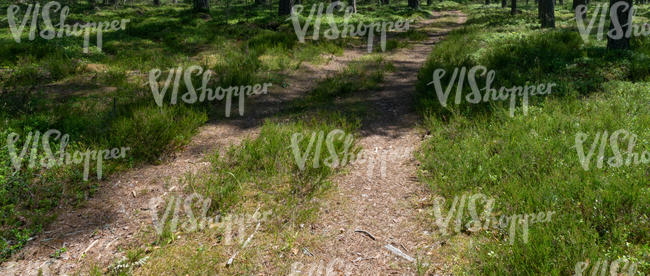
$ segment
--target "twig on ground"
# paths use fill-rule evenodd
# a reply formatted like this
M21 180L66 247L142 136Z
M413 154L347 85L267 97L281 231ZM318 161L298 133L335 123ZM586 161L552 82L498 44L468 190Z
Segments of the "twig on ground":
M358 229L354 231L360 233L364 234L373 240L377 240L376 239L373 235L368 232L364 230L363 230Z

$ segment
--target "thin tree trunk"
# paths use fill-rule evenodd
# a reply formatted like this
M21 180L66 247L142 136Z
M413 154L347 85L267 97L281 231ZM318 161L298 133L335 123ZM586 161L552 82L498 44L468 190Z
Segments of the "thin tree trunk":
M485 5L489 5L490 3L490 1L489 0L485 0Z
M607 49L621 49L625 50L630 48L630 37L626 35L631 24L633 14L630 12L633 7L633 0L610 0L610 26L608 36Z
M507 7L507 0L502 0L501 4L502 8L503 8Z
M419 0L408 0L408 5L410 8L417 9L419 6Z
M542 28L555 28L554 4L554 0L540 0L539 3L540 16L541 20L541 24Z
M357 5L356 0L348 0L348 4L352 7L353 11L353 13L357 13Z
M160 6L160 0L154 0L153 3L154 5L159 6Z
M511 15L515 15L517 11L517 0L511 0Z

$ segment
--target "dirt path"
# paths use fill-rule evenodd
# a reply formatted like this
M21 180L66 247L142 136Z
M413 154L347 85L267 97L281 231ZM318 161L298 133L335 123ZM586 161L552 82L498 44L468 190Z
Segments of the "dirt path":
M150 199L181 189L178 182L189 172L195 173L210 165L204 158L216 150L224 151L230 146L239 144L244 138L257 136L265 118L277 112L284 103L301 96L312 89L321 80L344 69L349 62L357 59L364 54L361 49L346 50L342 56L328 56L328 62L320 65L303 64L300 71L287 75L288 88L275 85L271 87L268 95L256 95L251 104L247 104L244 117L218 122L211 122L199 128L198 132L189 144L181 151L173 154L171 160L158 165L146 165L115 175L102 182L98 192L83 205L87 207L71 210L59 210L57 219L43 232L34 237L28 245L6 262L0 265L0 275L37 275L40 269L44 275L63 275L88 270L91 264L96 264L103 269L123 255L122 248L137 239L137 234L140 230L153 225L151 216L148 210ZM55 251L65 247L59 259L50 257ZM231 114L239 114L235 109Z
M396 66L395 72L386 76L382 89L368 93L367 97L372 109L370 118L364 118L359 143L376 161L353 165L349 174L336 176L335 181L338 185L340 197L336 197L334 202L324 204L318 224L311 227L313 232L322 232L323 244L321 248L311 250L314 256L303 256L300 261L303 265L302 276L321 261L325 266L330 265L340 273L345 272L355 275L406 275L415 274L416 261L410 262L384 248L388 243L414 259L434 260L428 266L438 273L443 272L437 268L443 265L435 262L435 256L426 256L432 236L425 231L432 228L422 225L417 203L429 196L426 186L416 180L417 163L410 152L421 144L423 136L416 126L418 119L412 104L418 72L430 53L433 45L441 39L441 33L431 33L427 40L413 44L412 49L403 49L387 58ZM462 24L466 19L464 15L454 12L439 15L457 18L456 23L446 27L447 31ZM357 230L367 231L371 237Z
M26 247L0 266L0 275L37 275L39 269L45 275L64 275L86 270L93 263L103 268L122 256L122 248L137 239L138 230L153 225L148 211L149 200L181 188L178 183L188 172L197 172L210 164L204 160L206 154L238 144L245 138L257 135L263 119L278 110L283 103L301 96L326 77L345 68L349 62L356 60L365 53L362 49L346 50L343 56L334 57L325 65L305 64L299 72L288 76L289 88L271 87L269 95L256 99L243 118L211 123L203 126L185 149L176 154L172 160L159 165L146 165L122 173L102 182L98 193L83 205L87 207L71 210L60 210L57 219L46 230L33 238ZM354 167L349 175L337 177L341 193L345 195L343 201L352 201L345 210L331 205L330 214L323 214L322 228L329 233L337 232L319 253L320 256L338 257L351 262L361 256L378 258L355 263L356 272L391 273L391 263L398 259L380 247L389 242L411 249L419 248L418 225L413 221L416 213L403 199L425 193L415 179L415 162L408 157L399 157L395 164L387 164L386 177L368 180L365 167ZM417 118L412 109L411 98L418 71L431 49L431 45L441 38L438 32L425 41L391 55L390 60L396 65L396 72L387 76L383 90L367 96L379 116L365 120L360 144L367 149L376 147L403 150L406 146L415 147L421 142L415 127ZM376 242L354 231L356 227L363 229L378 237ZM67 249L57 258L49 257L59 248ZM341 228L346 229L341 235L337 231ZM425 22L433 22L435 18Z

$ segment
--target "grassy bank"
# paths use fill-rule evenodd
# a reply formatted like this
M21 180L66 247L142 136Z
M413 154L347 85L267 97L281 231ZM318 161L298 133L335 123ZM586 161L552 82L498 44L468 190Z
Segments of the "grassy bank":
M493 228L473 233L464 224L460 233L447 236L455 246L442 247L447 254L461 253L467 259L456 268L461 273L499 275L503 274L552 275L571 275L578 262L590 262L589 273L598 261L625 258L638 265L638 273L650 273L650 220L649 164L596 168L593 161L589 170L583 169L579 160L575 140L579 132L589 135L584 145L586 152L597 132L624 129L638 136L634 152L641 153L650 149L650 114L647 108L650 98L650 50L648 37L632 38L633 50L622 52L606 51L604 41L597 41L594 34L587 44L581 39L567 6L556 8L558 28L554 30L541 30L534 7L523 7L521 15L511 16L508 10L494 6L473 5L468 8L469 19L464 28L454 31L441 43L437 45L419 75L418 108L431 135L420 150L421 180L447 201L443 208L447 213L455 196L479 193L495 199L493 213L500 215L526 214L552 211L556 213L549 222L530 225L527 243L519 235L511 245L508 228ZM464 100L458 105L454 103L457 84L453 84L446 108L441 104L432 83L434 69L442 68L447 72L442 81L442 90L446 89L454 68L471 67L481 65L496 72L492 87L508 87L555 82L551 95L531 95L527 116L523 110L520 96L517 100L514 116L510 116L509 101L490 101L471 104ZM461 94L464 98L472 92L466 82ZM486 76L476 78L480 88L484 87ZM613 156L612 148L607 146L605 157ZM462 222L470 222L470 214L465 212ZM648 5L641 7L641 14L647 14ZM627 149L627 142L619 141L622 148Z

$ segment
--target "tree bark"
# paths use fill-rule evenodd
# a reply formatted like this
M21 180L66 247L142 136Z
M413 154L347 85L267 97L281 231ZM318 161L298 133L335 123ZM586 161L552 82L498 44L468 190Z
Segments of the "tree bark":
M626 50L630 48L630 37L626 35L631 24L633 15L631 11L633 7L633 0L610 0L610 25L608 35L607 49L619 49Z
M517 9L517 0L511 0L511 15L516 15Z
M410 8L417 9L419 6L419 0L408 0L408 5Z
M554 0L540 0L539 3L539 9L541 21L541 24L542 28L555 28L554 4Z
M255 0L255 5L262 5L266 4L266 0Z
M153 3L154 5L159 6L160 6L160 0L154 0Z
M490 1L489 0L485 0L485 5L489 5L490 3Z
M502 8L506 8L507 6L507 0L502 0L501 3Z
M209 12L209 0L193 0L193 10L196 12Z
M585 5L587 4L585 0L573 0L572 6L572 10L574 13L575 15L576 10L579 5ZM586 17L586 11L580 14L584 20Z
M290 14L291 8L291 0L281 0L279 1L278 14L280 16L285 16Z

